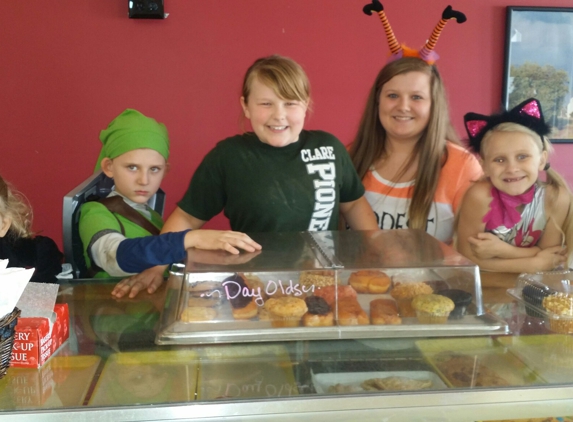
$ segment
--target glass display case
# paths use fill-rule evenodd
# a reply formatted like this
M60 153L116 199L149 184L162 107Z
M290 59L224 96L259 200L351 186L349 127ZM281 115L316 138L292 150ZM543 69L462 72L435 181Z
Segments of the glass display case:
M477 266L420 229L384 231L297 232L256 234L252 237L262 245L262 250L255 253L232 256L215 251L189 250L186 264L173 265L168 282L168 293L157 338L157 344L187 344L317 339L452 336L467 336L483 334L507 334L507 324L484 311L480 278ZM418 304L418 299L437 302ZM228 261L218 263L221 257Z
M528 313L523 301L506 293L521 285L516 274L477 273L473 280L481 283L481 304L476 303L475 293L465 316L493 315L502 321L509 333L492 332L454 336L433 331L431 323L420 335L319 339L281 339L219 344L155 344L168 301L178 302L181 290L166 283L153 295L143 292L133 299L114 299L110 294L118 280L78 280L60 286L58 301L68 303L70 311L70 338L57 353L39 369L10 368L6 377L0 380L0 416L3 421L166 421L207 420L291 421L298 419L313 421L489 421L560 417L563 422L573 414L573 348L571 335L552 332L543 315ZM300 271L333 271L337 282L346 286L351 272L364 270L389 271L392 283L402 281L397 275L404 267L397 254L388 259L379 254L382 265L351 265L339 250L355 248L345 239L334 236L332 245L339 262L325 265L307 238L293 240L305 253L284 253L290 261L288 268L266 267L260 273L279 274L292 272L290 268L302 256ZM258 254L246 262L237 262L238 257L220 256L195 255L197 262L188 261L178 280L211 274L220 278L256 272ZM475 267L443 246L437 258L426 257L425 265L408 267L425 275L431 268L433 281L453 283L448 272L461 270L472 275ZM260 337L274 331L304 330L307 326L267 328L257 329ZM325 328L362 330L363 326L334 326ZM543 277L562 277L555 275L534 275L544 284ZM211 325L236 323L231 319ZM260 324L256 318L246 324Z

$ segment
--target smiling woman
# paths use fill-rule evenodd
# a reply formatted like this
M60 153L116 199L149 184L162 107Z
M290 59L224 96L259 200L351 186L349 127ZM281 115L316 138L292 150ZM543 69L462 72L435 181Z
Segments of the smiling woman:
M365 196L376 214L378 225L381 229L416 228L423 229L444 242L451 243L453 237L454 217L464 193L471 183L480 177L481 169L475 157L460 146L450 122L444 86L436 67L419 58L405 57L390 62L379 73L370 92L357 134L350 148L350 155L366 190Z
M428 74L416 71L397 75L384 84L381 91L379 101L379 119L386 132L388 146L398 143L415 145L428 124L432 105L430 89L430 78ZM386 173L390 173L390 169L381 169ZM387 174L390 178L392 175Z

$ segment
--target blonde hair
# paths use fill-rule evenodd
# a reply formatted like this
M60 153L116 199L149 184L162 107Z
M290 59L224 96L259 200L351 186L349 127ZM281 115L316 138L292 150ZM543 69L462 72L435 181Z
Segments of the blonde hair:
M303 102L310 106L310 83L306 74L301 66L293 60L289 58L277 55L273 55L266 57L257 59L248 69L243 80L242 93L245 103L247 103L251 92L251 88L254 80L257 79L272 89L279 98L289 100L295 100Z
M550 167L545 170L546 174L545 184L548 186L547 193L549 196L549 203L554 203L561 189L565 190L569 198L569 209L563 225L564 226L559 228L563 235L565 244L566 244L569 252L573 246L573 212L572 208L573 200L573 196L567 183L561 175ZM505 132L518 132L528 135L539 149L540 155L544 150L550 155L554 150L552 145L548 138L544 136L542 137L534 131L520 124L512 122L504 122L490 129L483 137L480 147L480 156L484 159L484 150L494 133Z
M32 235L31 229L32 221L32 211L24 195L12 189L10 185L0 176L0 215L9 217L11 220L11 224L8 233L18 237L31 237Z
M418 163L412 197L409 207L409 227L425 230L430 209L433 203L441 168L447 160L446 144L448 140L459 145L459 140L450 122L447 100L444 85L436 67L428 64L419 58L405 57L387 64L379 73L370 91L356 137L350 147L349 152L355 167L362 180L372 165L378 160L386 157L386 132L379 119L379 100L382 87L395 76L412 72L422 72L430 77L431 108L429 121L414 149L411 156L400 173L401 177L413 164L418 157Z

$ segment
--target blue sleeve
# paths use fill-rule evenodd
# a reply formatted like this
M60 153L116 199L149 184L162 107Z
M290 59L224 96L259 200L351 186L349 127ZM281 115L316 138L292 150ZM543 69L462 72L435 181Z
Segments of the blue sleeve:
M149 236L124 240L119 244L116 257L119 267L124 271L128 273L137 273L157 265L164 265L182 261L186 255L186 251L184 245L184 237L189 230L186 231L167 233L156 236Z

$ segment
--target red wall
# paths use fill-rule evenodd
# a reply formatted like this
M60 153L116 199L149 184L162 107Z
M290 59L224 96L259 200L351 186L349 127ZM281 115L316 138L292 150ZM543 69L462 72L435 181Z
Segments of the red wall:
M238 133L240 84L245 70L256 58L275 53L292 57L305 67L313 87L314 111L306 126L332 132L347 144L353 137L369 87L379 69L384 65L388 49L378 17L368 17L360 10L368 0L165 0L167 20L128 20L126 0L2 0L0 19L0 173L28 196L35 210L34 229L61 242L61 206L63 196L91 173L100 148L99 133L123 109L132 107L167 124L172 142L172 170L162 184L168 195L168 214L182 195L193 172L203 156L220 139ZM462 117L467 111L490 112L499 108L503 73L505 10L508 0L457 1L451 4L468 15L468 21L464 24L448 23L436 49L442 57L437 64L448 87L452 116L459 133L463 134ZM382 2L399 41L414 47L423 45L448 1L389 0ZM559 145L551 163L573 182L573 170L568 170L567 156L573 153L572 145ZM545 6L571 6L570 0L554 0ZM541 5L539 0L520 0L521 5ZM227 227L222 218L217 218L211 227Z

